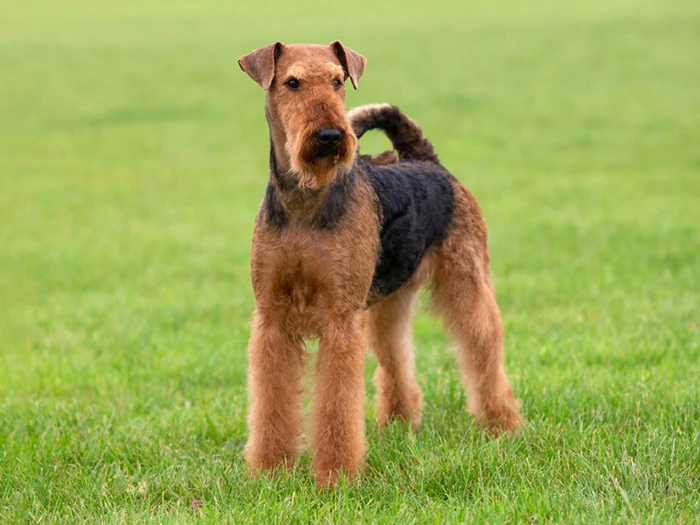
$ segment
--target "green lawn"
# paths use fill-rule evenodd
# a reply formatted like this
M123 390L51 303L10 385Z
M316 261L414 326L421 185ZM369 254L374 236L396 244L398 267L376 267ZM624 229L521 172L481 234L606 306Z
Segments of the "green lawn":
M0 523L341 523L700 523L700 4L697 0L560 2L556 0L416 3L350 2L22 1L0 3ZM236 58L274 40L329 42L337 38L367 56L369 65L358 92L348 93L348 106L374 102L394 102L421 124L445 163L480 199L489 226L493 273L506 329L506 363L529 424L518 437L489 440L468 415L453 355L438 322L421 313L415 323L418 371L426 402L423 427L413 435L392 426L381 436L372 422L374 358L368 357L368 467L357 481L323 493L315 490L307 454L293 471L273 479L247 479L244 462L246 342L253 303L248 264L253 219L267 179L268 143L261 90L237 67ZM386 140L371 136L363 141L366 152L384 147Z

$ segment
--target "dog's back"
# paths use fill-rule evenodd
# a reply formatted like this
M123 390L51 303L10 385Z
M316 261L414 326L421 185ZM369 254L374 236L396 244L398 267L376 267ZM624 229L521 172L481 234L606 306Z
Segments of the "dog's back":
M457 181L441 165L431 143L424 135L420 127L396 107L388 104L373 104L355 108L348 113L348 118L355 134L359 138L369 130L380 129L388 136L398 156L398 162L385 165L358 160L357 164L361 171L368 179L377 196L380 205L381 245L381 256L378 262L370 291L369 302L375 302L397 290L413 276L427 250L444 239L450 227L454 213L454 191L453 184Z
M373 303L396 291L413 276L427 250L444 239L450 227L454 212L454 191L449 173L437 163L422 161L407 161L385 166L377 166L358 160L358 165L371 184L379 202L381 251L370 290L369 302Z

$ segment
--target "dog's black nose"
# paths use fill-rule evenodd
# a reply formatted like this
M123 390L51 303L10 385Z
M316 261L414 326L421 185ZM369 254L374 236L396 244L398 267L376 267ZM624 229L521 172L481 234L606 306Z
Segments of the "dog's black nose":
M317 132L316 137L319 143L325 146L333 146L337 145L341 141L342 133L339 129L331 128L329 129L324 129Z

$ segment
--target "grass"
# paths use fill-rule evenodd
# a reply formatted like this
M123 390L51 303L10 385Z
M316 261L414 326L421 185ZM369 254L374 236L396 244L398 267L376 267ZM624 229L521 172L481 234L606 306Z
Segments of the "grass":
M700 435L700 6L694 1L528 2L433 2L397 7L378 2L94 2L31 0L1 5L0 45L0 523L306 523L700 523ZM423 427L413 435L393 426L381 436L369 423L367 469L358 481L325 493L314 489L306 454L293 471L273 479L247 479L241 453L245 438L245 384L247 324L253 305L248 266L252 222L267 179L267 142L262 91L237 69L236 58L274 40L329 42L337 37L369 57L368 70L348 105L385 101L397 104L422 125L446 164L480 199L489 226L494 275L507 333L506 362L529 424L518 437L490 440L470 420L452 354L437 322L421 313L415 323L418 370L426 402ZM368 422L372 417L374 358L368 358ZM385 142L369 136L363 148L378 150Z

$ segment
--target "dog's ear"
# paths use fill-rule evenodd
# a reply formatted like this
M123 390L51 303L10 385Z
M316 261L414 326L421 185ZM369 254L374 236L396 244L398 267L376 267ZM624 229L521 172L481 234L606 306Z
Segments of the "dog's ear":
M275 64L282 52L284 45L280 41L275 43L259 48L244 56L239 59L238 63L241 69L246 73L264 89L267 91L270 87L275 75Z
M339 41L335 41L330 44L331 48L340 62L345 71L346 78L349 77L354 88L357 89L357 83L364 73L366 62L366 58L350 48L346 47Z

